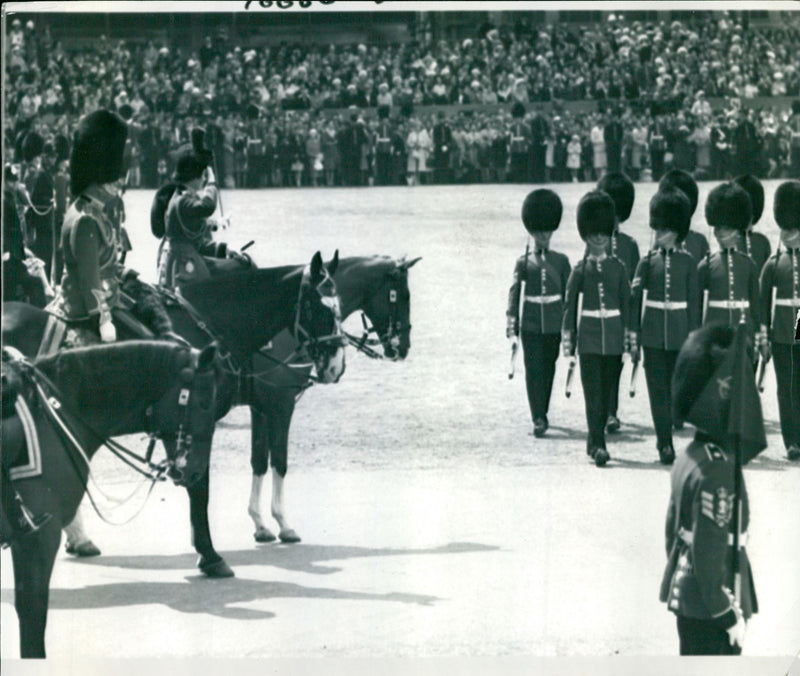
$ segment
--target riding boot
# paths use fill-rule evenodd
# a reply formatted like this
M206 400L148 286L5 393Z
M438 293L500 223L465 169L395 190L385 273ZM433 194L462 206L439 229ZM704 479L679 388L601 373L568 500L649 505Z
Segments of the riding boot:
M7 544L16 537L28 535L37 531L52 519L52 515L48 513L34 515L25 505L22 498L12 485L6 469L3 467L2 478L2 506L12 531L8 536L4 533L1 537L3 544Z

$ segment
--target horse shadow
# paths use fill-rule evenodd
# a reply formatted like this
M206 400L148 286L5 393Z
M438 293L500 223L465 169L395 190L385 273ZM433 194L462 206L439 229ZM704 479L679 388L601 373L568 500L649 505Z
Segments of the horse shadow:
M293 598L390 602L426 606L430 606L441 599L428 595L401 593L397 592L375 593L305 586L292 583L239 578L218 579L213 581L199 575L186 577L184 582L119 582L72 589L50 589L49 609L74 610L86 610L132 606L161 605L181 613L192 614L205 614L227 619L259 620L276 618L276 613L263 609L237 607L237 604L260 602L283 598ZM13 590L2 590L2 602L13 603Z
M259 545L251 549L224 551L219 552L230 566L235 568L247 566L271 566L293 572L327 575L342 571L342 566L329 565L325 562L378 557L430 555L440 555L497 551L500 547L473 543L461 543L457 542L430 548L370 548L357 546L298 544L287 545L279 544ZM193 553L172 555L148 555L106 556L84 559L67 559L72 563L79 565L114 567L141 570L181 570L194 568L198 556Z

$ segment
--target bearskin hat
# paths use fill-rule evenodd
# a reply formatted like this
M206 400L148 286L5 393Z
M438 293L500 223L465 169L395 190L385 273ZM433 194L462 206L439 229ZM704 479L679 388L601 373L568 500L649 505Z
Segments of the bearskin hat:
M126 122L131 120L133 116L134 111L131 105L126 103L121 106L118 111L119 114Z
M691 206L688 198L682 191L676 189L661 189L652 196L649 207L650 219L650 227L655 230L669 230L675 232L678 236L678 241L682 241L689 232L691 216L690 212Z
M618 223L623 223L628 219L632 210L635 195L634 186L632 182L628 176L621 172L609 172L602 177L597 185L597 190L600 190L610 195L615 205L615 211Z
M524 105L519 101L515 101L511 108L511 113L512 117L516 119L520 119L524 117L526 111Z
M178 186L176 183L167 183L159 188L156 193L152 202L150 216L151 232L156 238L161 239L166 234L166 212L169 204Z
M261 111L259 107L252 103L247 106L246 111L246 116L248 120L255 120L259 119Z
M758 222L763 212L765 198L764 193L764 189L759 179L751 174L745 174L735 178L734 182L745 190L750 198L752 213L752 225Z
M697 206L699 193L697 184L692 175L685 171L680 169L672 169L663 176L659 182L659 190L667 188L676 188L682 191L688 197L690 204L690 217L695 213Z
M44 145L44 140L41 135L34 131L31 131L26 134L22 143L22 157L25 162L31 162L42 154Z
M577 223L580 236L584 240L595 234L604 234L610 236L614 233L616 221L614 200L606 192L595 190L583 196L578 205L577 212Z
M73 195L79 195L92 184L102 184L114 182L122 176L124 171L123 155L127 136L127 125L117 114L105 109L101 109L88 114L81 119L75 132L70 157L70 188Z
M180 148L177 154L175 180L180 183L185 183L200 177L213 160L212 152L204 148L205 130L197 126L191 132L191 143Z
M779 185L774 196L774 215L775 221L781 229L787 230L794 229L800 230L800 180L789 180Z
M522 221L527 231L532 235L536 232L555 231L560 223L563 209L561 200L556 193L548 189L537 189L527 195L523 203L521 213Z
M735 182L728 182L717 186L709 193L705 207L705 215L707 223L713 227L721 226L745 231L752 222L752 206L748 193Z
M672 381L672 404L673 416L677 419L692 422L687 416L708 382L722 362L728 349L732 343L735 331L732 326L716 323L712 323L690 333L680 350L676 363Z

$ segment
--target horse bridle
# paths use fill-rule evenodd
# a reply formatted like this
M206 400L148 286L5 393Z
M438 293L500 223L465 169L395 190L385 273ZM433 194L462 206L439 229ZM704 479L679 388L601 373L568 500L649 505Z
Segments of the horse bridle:
M334 320L334 329L332 333L322 336L313 336L303 323L310 322L311 302L304 299L304 293L311 284L304 279L301 283L296 306L293 334L298 343L295 353L281 363L288 364L296 355L304 352L315 363L323 349L328 346L345 347L347 343L347 338L341 327L341 312L338 296L325 294L322 290L323 286L333 284L333 280L327 270L320 282L312 287L319 297L323 305L329 308L333 314Z
M411 323L404 324L398 319L399 309L398 300L399 286L398 281L400 277L399 271L393 271L387 275L391 281L387 292L388 296L389 314L386 331L381 334L362 310L361 316L363 329L362 337L358 338L350 334L345 334L350 345L367 356L374 359L385 359L384 355L372 348L388 344L394 349L398 350L401 335L411 332ZM377 338L370 338L370 334L375 334Z

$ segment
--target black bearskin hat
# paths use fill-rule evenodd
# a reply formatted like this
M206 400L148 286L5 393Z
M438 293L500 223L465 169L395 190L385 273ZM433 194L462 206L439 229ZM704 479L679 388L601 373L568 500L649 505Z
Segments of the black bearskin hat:
M525 115L525 108L523 104L519 101L515 101L511 108L511 113L512 117L516 119L522 119Z
M204 129L198 127L191 130L191 144L184 146L178 150L175 176L175 180L180 183L184 183L199 178L207 167L212 163L213 159L212 153L204 147L205 132Z
M127 125L118 115L105 109L101 109L88 114L80 120L74 136L70 158L70 190L76 197L93 184L102 184L114 182L122 176L124 171L123 156L127 134Z
M751 215L752 219L751 223L754 224L758 222L763 212L765 198L764 189L759 179L751 174L745 174L734 179L734 182L745 190L750 198L752 213Z
M745 231L752 222L752 207L748 193L735 182L728 182L717 186L709 193L705 207L705 215L707 223L713 227L721 226Z
M25 162L31 162L42 154L43 151L44 141L43 137L33 130L25 135L22 145L22 157Z
M119 114L126 122L131 120L133 116L134 112L132 106L126 103L121 106L118 111Z
M632 182L628 176L621 172L611 172L604 175L599 181L597 185L597 190L600 190L610 195L615 205L615 211L618 223L623 223L628 219L632 210L635 195L634 186Z
M690 204L690 217L695 213L698 202L698 187L696 182L692 175L685 171L680 169L672 169L665 174L659 182L659 190L667 188L676 188L682 191L688 197Z
M261 111L257 105L252 103L247 106L246 112L246 116L248 120L255 120L259 119Z
M615 207L613 200L606 192L595 190L583 196L578 205L577 212L577 223L580 236L583 240L587 240L591 235L598 234L612 235L614 231L616 222Z
M800 230L800 180L789 180L779 185L774 196L774 215L775 221L781 229L787 230L794 229Z
M556 193L548 189L537 189L527 195L523 203L521 213L522 221L527 231L532 235L536 232L553 231L557 229L560 223L563 209L561 200Z
M649 207L650 219L650 227L655 230L665 229L675 232L678 236L678 241L682 241L689 232L691 216L689 199L683 192L676 189L661 189L652 196Z

